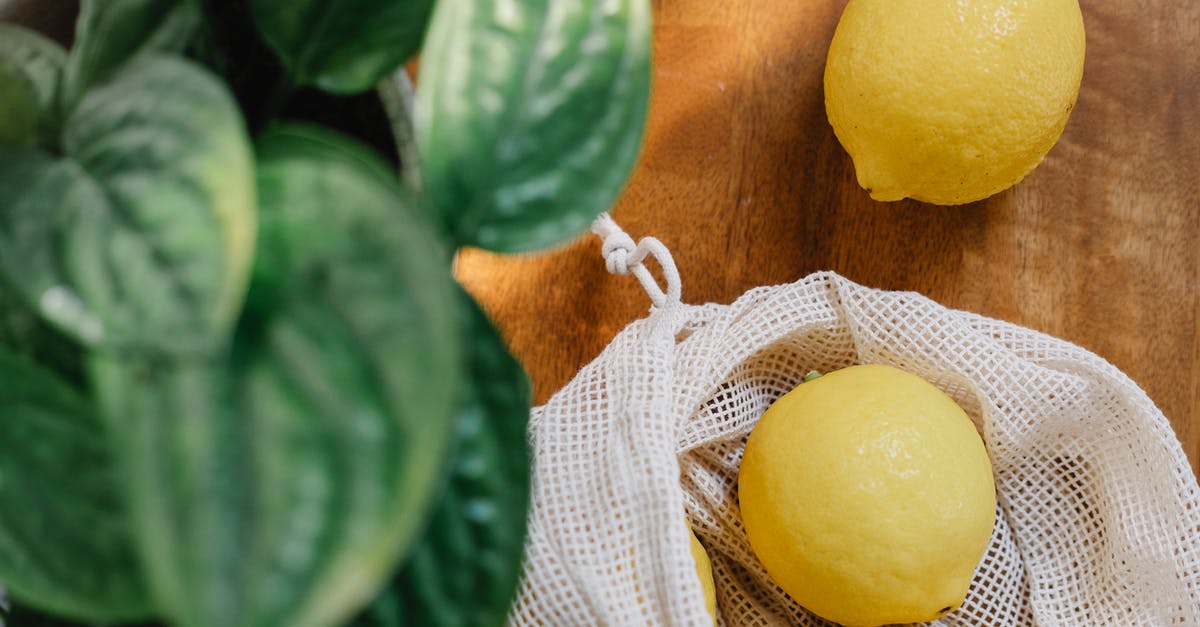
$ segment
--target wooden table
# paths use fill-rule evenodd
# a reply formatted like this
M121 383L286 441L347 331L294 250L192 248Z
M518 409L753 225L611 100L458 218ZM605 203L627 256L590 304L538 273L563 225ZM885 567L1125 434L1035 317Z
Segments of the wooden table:
M856 184L852 164L828 126L823 105L822 78L825 54L845 0L661 0L654 2L654 89L643 155L613 215L634 237L654 234L670 247L681 271L685 302L730 302L750 287L793 281L816 270L831 269L865 286L918 291L944 304L1021 324L1074 342L1106 358L1140 384L1170 419L1195 470L1200 466L1200 51L1200 3L1171 0L1081 0L1088 37L1082 92L1063 136L1040 167L1013 189L982 202L960 207L874 202ZM460 258L459 277L493 315L532 377L537 401L542 403L600 351L625 324L647 313L647 300L634 279L607 275L594 237L585 237L561 249L534 256L504 257L468 250Z

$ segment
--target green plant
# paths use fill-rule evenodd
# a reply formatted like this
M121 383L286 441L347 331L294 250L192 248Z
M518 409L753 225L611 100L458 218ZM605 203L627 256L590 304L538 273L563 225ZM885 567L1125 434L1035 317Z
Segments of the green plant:
M180 626L491 625L503 622L519 573L530 472L525 436L529 382L484 314L448 271L454 250L468 244L511 253L545 247L575 235L613 202L637 156L649 91L649 8L647 0L337 0L84 0L71 50L17 26L0 24L0 420L9 445L0 460L0 580L16 605L10 619L32 624L161 622ZM418 50L421 57L414 121L402 66Z

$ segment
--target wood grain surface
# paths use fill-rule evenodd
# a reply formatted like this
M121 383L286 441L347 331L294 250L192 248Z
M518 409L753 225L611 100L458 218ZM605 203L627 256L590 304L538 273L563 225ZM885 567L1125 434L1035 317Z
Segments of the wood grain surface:
M946 305L1017 323L1074 342L1104 357L1140 384L1170 419L1196 471L1200 457L1200 87L1200 3L1169 0L1081 0L1087 34L1085 71L1079 100L1062 138L1040 167L1015 188L979 203L958 207L873 202L856 184L852 163L831 132L824 112L822 82L825 54L845 0L662 0L654 2L654 83L648 127L639 165L612 214L632 236L655 235L670 248L681 271L685 302L729 302L751 287L792 281L824 268L871 287L918 291ZM635 280L606 274L596 238L586 236L562 248L536 255L504 257L469 249L459 257L458 277L490 312L533 379L537 402L543 402L592 359L625 324L647 313L648 301Z

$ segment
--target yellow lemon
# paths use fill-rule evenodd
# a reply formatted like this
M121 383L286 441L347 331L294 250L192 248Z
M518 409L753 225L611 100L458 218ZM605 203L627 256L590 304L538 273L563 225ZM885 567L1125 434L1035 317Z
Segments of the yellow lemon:
M974 570L987 547L994 522L995 494L990 461L971 420L953 400L919 377L886 366L864 365L839 370L805 383L774 402L749 436L739 473L740 509L751 547L774 581L800 604L823 618L856 627L932 620L957 608L963 602Z
M709 557L703 546L692 531L691 538L691 551L696 564L697 574L703 590L707 609L715 624L716 616L716 605L715 586Z
M909 197L932 203L950 205L976 201L1011 187L1036 167L1059 138L1077 98L1083 70L1085 39L1083 20L1077 0L849 0L830 44L824 78L826 113L836 135L853 160L859 184L876 200L891 201Z

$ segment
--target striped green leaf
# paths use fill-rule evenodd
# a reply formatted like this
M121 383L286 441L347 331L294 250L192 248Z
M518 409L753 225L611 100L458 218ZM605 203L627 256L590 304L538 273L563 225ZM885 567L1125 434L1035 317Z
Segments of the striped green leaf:
M147 57L128 65L110 81L90 91L64 125L63 157L32 149L0 149L0 271L38 313L86 345L176 351L208 350L223 340L242 302L254 244L255 205L252 155L237 106L222 84L196 65L168 57Z
M433 0L295 0L286 3L275 0L251 0L250 5L259 31L298 84L310 84L333 93L354 93L371 89L381 79L408 59L419 48L433 4Z
M647 109L650 80L650 8L648 0L461 0L437 3L423 50L420 82L418 86L416 128L424 191L458 242L500 251L526 251L553 244L582 232L597 214L608 209L621 191L639 151Z
M7 441L12 443L0 457L0 582L19 602L61 615L98 622L146 617L152 606L138 568L127 518L116 484L116 463L104 424L88 402L50 372L0 348L0 421Z
M34 146L38 141L39 133L38 129L41 111L38 101L36 88L26 74L0 58L0 94L4 95L0 102L0 146Z
M0 23L0 95L0 146L13 146L52 145L57 134L59 122L58 99L67 53L56 43L38 34L15 25Z
M467 333L472 385L464 389L458 412L457 448L450 479L424 535L394 582L355 623L355 627L392 627L436 625L440 627L499 627L507 616L519 577L530 488L530 460L525 439L531 400L530 384L521 365L510 355L496 330L471 298L464 294L462 300L469 318Z
M70 52L64 79L62 103L68 113L82 98L88 89L106 80L127 63L141 56L182 51L191 41L202 23L200 0L82 0L76 28L76 41Z
M395 181L381 178L367 151L334 134L303 126L270 130L259 142L260 240L249 298L229 355L210 361L125 361L102 357L93 362L107 412L125 435L125 473L146 571L160 605L177 626L315 627L340 624L376 595L427 519L451 441L454 389L460 377L452 282L442 256Z

